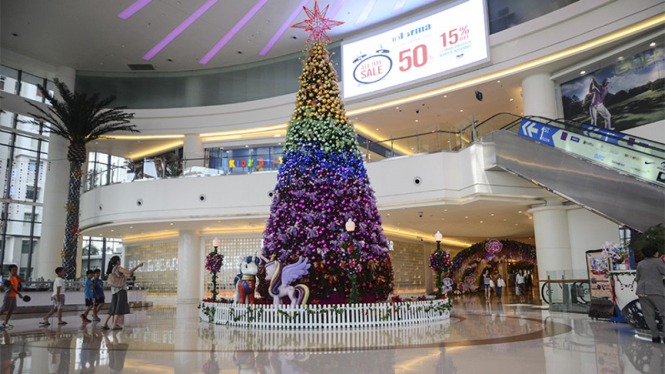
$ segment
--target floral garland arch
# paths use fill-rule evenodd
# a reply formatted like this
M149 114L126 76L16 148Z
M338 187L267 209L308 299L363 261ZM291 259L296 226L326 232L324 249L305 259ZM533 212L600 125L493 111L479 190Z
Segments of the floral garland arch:
M481 273L475 270L484 268L489 264L501 263L510 260L516 260L519 262L525 262L533 265L537 265L536 258L536 250L535 246L522 242L510 240L499 240L493 239L486 241L476 243L460 252L453 258L449 276L458 285L458 289L462 288L473 291ZM465 277L465 269L468 273ZM471 269L470 274L467 269Z

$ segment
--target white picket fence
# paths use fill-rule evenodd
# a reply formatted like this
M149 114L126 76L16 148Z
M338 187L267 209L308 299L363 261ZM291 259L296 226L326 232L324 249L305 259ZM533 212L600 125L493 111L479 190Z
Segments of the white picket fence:
M251 326L261 328L337 329L338 328L403 325L435 322L449 319L452 308L444 308L451 303L449 299L436 300L390 303L339 305L309 305L293 307L286 305L275 307L271 305L252 305L208 303L201 303L200 320L206 322L211 322L205 311L206 308L213 308L214 313L212 323L233 326Z

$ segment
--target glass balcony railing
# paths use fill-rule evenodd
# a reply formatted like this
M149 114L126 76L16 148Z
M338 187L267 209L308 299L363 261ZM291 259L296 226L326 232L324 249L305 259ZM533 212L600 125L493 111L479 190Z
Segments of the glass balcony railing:
M437 152L455 152L460 151L479 141L487 135L496 130L505 130L517 133L524 118L547 125L612 143L616 146L630 146L632 150L651 155L665 155L665 145L635 137L627 138L620 134L610 134L606 130L594 128L570 121L556 120L533 116L525 117L508 113L500 113L480 122L475 121L472 116L446 130L437 129L394 137L379 141L360 141L359 149L365 162L374 162L397 157L406 157L417 154ZM162 158L146 159L136 162L128 161L123 165L113 165L109 169L88 171L84 176L83 187L85 191L104 185L159 179L186 177L215 176L278 171L283 159L283 153L273 147L264 147L259 150L270 150L267 154L250 149L243 152L208 152L209 157L196 159Z

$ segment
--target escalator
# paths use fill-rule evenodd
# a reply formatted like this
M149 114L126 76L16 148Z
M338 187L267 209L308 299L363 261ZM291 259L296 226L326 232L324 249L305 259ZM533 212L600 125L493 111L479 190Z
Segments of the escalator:
M495 143L496 166L539 185L564 198L615 221L643 232L652 225L665 222L665 145L654 141L564 120L553 120L534 116L522 117L502 112L475 127L486 134L481 141Z

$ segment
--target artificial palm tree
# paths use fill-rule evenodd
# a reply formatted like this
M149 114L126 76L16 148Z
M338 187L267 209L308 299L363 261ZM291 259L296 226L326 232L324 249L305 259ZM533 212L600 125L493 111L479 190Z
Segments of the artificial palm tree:
M128 125L135 114L124 112L125 107L107 108L115 100L114 96L103 98L98 94L89 95L81 93L73 92L63 83L55 79L55 84L61 99L57 99L42 86L38 84L38 89L51 105L44 109L27 100L27 103L36 109L39 113L28 113L34 118L33 123L42 124L53 134L63 137L69 141L67 157L70 164L70 170L68 200L65 208L66 212L66 223L62 255L62 262L69 278L74 278L76 274L76 260L79 235L79 210L82 172L81 168L87 157L86 143L116 131L124 131L137 132L134 125Z

